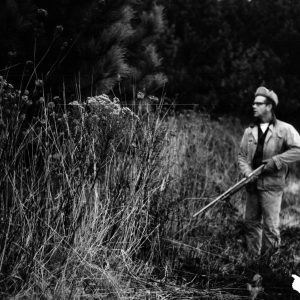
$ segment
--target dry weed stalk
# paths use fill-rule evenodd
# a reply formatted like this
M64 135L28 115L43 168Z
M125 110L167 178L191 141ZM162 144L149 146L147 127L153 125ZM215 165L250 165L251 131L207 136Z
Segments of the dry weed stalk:
M158 229L155 217L160 184L161 160L160 154L164 141L164 130L156 118L146 118L147 122L141 122L133 112L126 108L122 108L117 99L110 100L106 95L89 98L86 104L77 101L61 106L59 97L39 104L38 113L30 123L26 123L20 98L16 93L9 96L18 104L13 112L5 111L9 105L7 97L10 87L6 86L1 92L3 112L1 119L5 125L1 128L1 169L3 173L1 180L1 244L0 261L2 294L14 295L18 298L35 297L62 299L93 295L112 295L121 299L126 291L119 286L131 276L136 276L137 272L151 272L151 268L143 267L144 263L139 263L142 248L152 248ZM152 259L148 254L146 259Z

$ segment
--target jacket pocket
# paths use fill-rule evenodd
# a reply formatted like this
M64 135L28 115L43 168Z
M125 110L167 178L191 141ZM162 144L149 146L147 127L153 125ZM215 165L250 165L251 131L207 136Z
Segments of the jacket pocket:
M266 176L263 177L263 185L264 189L271 190L281 190L285 187L286 181L286 175L283 169L282 171L277 172L274 174L273 174Z
M271 137L267 144L265 146L265 159L270 158L275 155L282 153L284 151L284 147L283 138L280 136L276 135L272 137Z

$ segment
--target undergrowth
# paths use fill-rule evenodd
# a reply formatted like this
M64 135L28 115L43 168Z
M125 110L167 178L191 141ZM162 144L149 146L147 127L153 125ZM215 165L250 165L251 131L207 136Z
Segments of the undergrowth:
M129 109L121 106L117 98L111 99L105 95L90 97L84 103L80 99L70 102L58 97L48 98L41 97L38 102L32 103L30 91L18 92L1 77L1 168L3 175L0 180L1 188L1 230L0 275L2 296L14 295L18 298L31 298L61 299L111 294L121 299L127 291L121 285L128 282L129 278L148 273L151 268L139 262L142 247L147 247L150 254L144 259L151 260L159 226L156 213L161 185L164 173L159 156L164 140L164 128L157 118L148 117L146 122ZM34 116L28 121L32 109L36 109Z
M138 114L120 104L118 99L102 95L70 101L64 96L58 98L43 94L42 82L36 82L35 89L40 90L40 97L34 96L34 91L18 91L1 77L1 120L0 161L1 177L0 282L2 298L27 299L140 299L153 296L163 299L193 299L239 299L247 294L245 285L250 275L261 271L261 265L256 264L247 256L240 241L244 228L243 217L244 197L243 192L236 193L229 201L221 203L195 218L191 216L215 197L227 189L240 178L237 168L236 159L239 140L242 130L239 122L228 118L214 122L208 115L191 112L165 116L160 110ZM279 281L287 278L296 268L295 256L299 245L294 236L299 233L298 228L284 227L282 251L273 256L267 264L270 271ZM292 200L295 207L299 203L296 197Z

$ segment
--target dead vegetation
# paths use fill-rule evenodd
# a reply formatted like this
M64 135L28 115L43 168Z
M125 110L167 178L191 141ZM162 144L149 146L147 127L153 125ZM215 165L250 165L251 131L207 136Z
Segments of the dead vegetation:
M228 119L213 121L208 116L190 112L171 117L158 117L159 113L136 116L133 112L122 107L116 98L112 100L104 96L92 98L86 102L76 101L67 105L65 99L52 99L41 101L40 112L29 126L25 126L22 107L31 104L19 102L23 99L17 92L7 96L14 89L4 84L2 79L1 166L3 176L0 180L1 188L0 274L2 298L27 299L240 299L249 297L246 284L256 272L262 273L264 286L273 281L270 287L266 287L263 295L268 298L281 285L281 293L288 292L289 276L296 271L299 229L284 225L282 249L268 263L256 264L247 256L240 241L243 234L243 193L239 192L226 203L221 203L196 219L191 216L209 201L232 185L239 177L236 164L236 152L242 126L236 121ZM299 203L298 197L290 198L287 190L283 215L285 219ZM13 101L19 106L7 112L6 101Z

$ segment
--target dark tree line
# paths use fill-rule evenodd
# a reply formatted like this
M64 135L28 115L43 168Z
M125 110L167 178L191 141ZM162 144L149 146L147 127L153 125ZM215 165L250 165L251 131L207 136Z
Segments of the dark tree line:
M38 78L53 89L61 89L63 81L68 86L80 83L81 91L87 94L108 93L122 81L125 91L133 81L138 89L148 89L154 91L165 83L166 79L160 68L161 60L156 49L156 41L164 30L162 7L156 5L154 1L116 0L97 1L93 0L82 1L70 0L45 0L41 1L29 0L25 1L15 0L6 0L1 8L0 19L1 32L0 37L0 64L1 74L6 76L10 82L20 84L21 78L23 83L21 89Z
M217 114L248 115L254 91L261 84L277 91L280 101L279 117L296 123L300 108L299 102L300 86L300 3L295 0L155 0L106 0L99 1L45 0L41 1L31 0L7 0L1 5L0 18L1 33L0 38L0 73L24 89L28 83L40 77L53 90L64 82L69 86L79 85L84 94L95 94L103 92L112 92L119 95L125 95L134 89L161 95L162 89L168 81L165 92L178 103Z
M165 66L169 79L168 92L173 95L178 94L178 102L183 103L192 103L211 112L222 114L248 115L251 101L253 100L253 94L258 85L263 84L276 91L280 100L280 109L277 114L284 119L296 122L300 111L300 58L299 54L300 46L300 2L293 0L206 0L201 1L193 0L160 0L166 8L166 15L169 25L168 38L174 42L162 49L167 49L165 57Z

